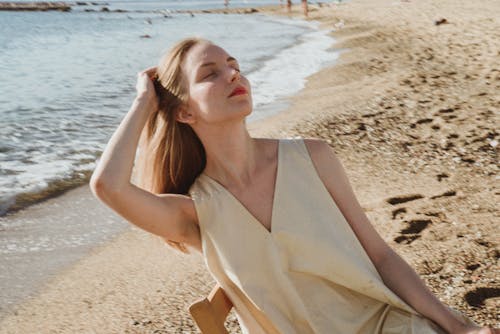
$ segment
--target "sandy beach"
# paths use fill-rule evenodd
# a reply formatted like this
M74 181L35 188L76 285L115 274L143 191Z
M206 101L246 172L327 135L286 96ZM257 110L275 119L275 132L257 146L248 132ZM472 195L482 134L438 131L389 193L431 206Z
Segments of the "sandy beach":
M344 50L336 64L309 77L305 89L291 98L291 107L277 115L248 126L254 137L297 137L326 139L343 163L356 195L378 232L416 271L441 301L458 310L480 325L500 327L500 293L498 201L498 132L500 101L500 20L495 13L500 13L500 2L492 0L477 2L444 0L437 2L428 0L414 1L353 0L339 5L310 6L309 19L318 20L338 41L332 48ZM156 237L132 226L128 231L117 236L50 280L38 294L1 318L0 333L199 333L187 310L190 304L207 295L215 283L199 254L188 255L177 253ZM226 324L231 333L240 333L233 310ZM86 200L82 209L91 212L102 206L98 201ZM81 198L92 198L90 191L87 186L77 189ZM271 15L287 15L277 6L264 10ZM300 6L296 5L291 15L300 17Z

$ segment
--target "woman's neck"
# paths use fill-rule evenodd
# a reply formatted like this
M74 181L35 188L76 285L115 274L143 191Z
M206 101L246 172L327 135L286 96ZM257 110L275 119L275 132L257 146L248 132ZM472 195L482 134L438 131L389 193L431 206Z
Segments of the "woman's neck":
M250 136L246 128L239 131L222 131L216 135L206 136L204 141L202 141L206 152L207 161L204 173L217 180L222 184L226 186L231 186L239 188L250 184L259 166L258 146L258 142Z

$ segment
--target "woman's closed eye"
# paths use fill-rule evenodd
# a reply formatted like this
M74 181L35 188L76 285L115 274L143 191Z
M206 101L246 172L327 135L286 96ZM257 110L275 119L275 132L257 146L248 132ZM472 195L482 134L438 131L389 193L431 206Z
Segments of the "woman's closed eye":
M217 74L216 71L210 71L208 74L203 77L203 79L206 79Z
M218 71L214 70L212 70L203 77L203 80L207 79L211 77L214 77L218 75ZM239 73L241 73L240 69L238 68L233 67L233 69L237 71Z

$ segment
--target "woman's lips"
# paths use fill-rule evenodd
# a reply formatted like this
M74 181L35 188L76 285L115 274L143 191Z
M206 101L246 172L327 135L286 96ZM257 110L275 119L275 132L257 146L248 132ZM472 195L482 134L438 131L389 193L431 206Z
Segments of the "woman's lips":
M246 94L247 92L247 90L242 86L238 86L238 88L237 86L229 96L230 97L238 95Z

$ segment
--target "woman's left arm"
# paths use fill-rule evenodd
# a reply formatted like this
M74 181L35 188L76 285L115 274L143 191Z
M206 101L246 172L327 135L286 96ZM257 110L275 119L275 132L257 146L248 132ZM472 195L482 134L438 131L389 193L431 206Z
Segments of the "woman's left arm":
M319 176L344 216L382 278L385 284L402 299L419 313L435 322L449 333L475 333L466 331L470 325L465 324L442 303L433 294L426 286L415 271L388 245L375 229L364 212L355 195L342 164L331 148L325 141L316 139L304 139L304 140Z
M391 249L387 256L383 260L376 264L376 268L383 280L385 285L422 315L434 321L449 333L457 333L464 325L460 319L447 308L428 288L419 276L407 262Z

